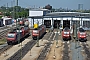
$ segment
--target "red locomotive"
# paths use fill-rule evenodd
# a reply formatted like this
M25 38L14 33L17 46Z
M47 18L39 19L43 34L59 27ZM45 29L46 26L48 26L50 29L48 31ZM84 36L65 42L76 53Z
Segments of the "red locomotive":
M19 24L22 25L24 25L24 20L20 20Z
M34 29L33 31L32 29L32 36L33 40L36 40L37 38L41 38L46 31L46 26L44 25L43 25L39 26L39 27Z
M23 26L25 21L26 21L26 19L18 18L17 20L17 24L20 24L20 26ZM14 22L16 23L16 19Z
M85 30L83 28L79 28L78 33L78 37L79 41L87 41L86 34Z
M7 44L9 45L14 43L20 40L20 39L25 37L25 36L30 34L30 30L28 26L30 25L28 24L23 25L25 26L20 26L20 28L18 29L13 29L13 31L12 31L7 34Z
M63 40L71 40L70 31L71 30L67 27L65 27L62 32L62 36Z

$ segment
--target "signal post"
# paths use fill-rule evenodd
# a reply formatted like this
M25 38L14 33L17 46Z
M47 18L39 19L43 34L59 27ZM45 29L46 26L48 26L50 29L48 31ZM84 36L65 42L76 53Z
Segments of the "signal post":
M37 47L39 47L39 37L37 35ZM38 29L38 23L36 24L34 24L34 29Z

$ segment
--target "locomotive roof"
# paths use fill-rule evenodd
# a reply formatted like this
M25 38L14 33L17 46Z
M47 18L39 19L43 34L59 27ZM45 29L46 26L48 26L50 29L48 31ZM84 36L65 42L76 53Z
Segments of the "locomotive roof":
M65 27L64 30L69 30L69 28L67 27Z
M85 31L83 28L79 28L80 33L81 32L85 32Z

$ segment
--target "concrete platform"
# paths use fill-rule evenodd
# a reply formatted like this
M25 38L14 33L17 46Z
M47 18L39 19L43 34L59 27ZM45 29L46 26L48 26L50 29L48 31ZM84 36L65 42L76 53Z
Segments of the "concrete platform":
M44 41L40 40L39 43L39 47L35 47L37 46L37 44L24 56L25 57L21 59L24 60L36 60L38 57L40 53L44 47L46 42L48 41L46 40L42 40Z

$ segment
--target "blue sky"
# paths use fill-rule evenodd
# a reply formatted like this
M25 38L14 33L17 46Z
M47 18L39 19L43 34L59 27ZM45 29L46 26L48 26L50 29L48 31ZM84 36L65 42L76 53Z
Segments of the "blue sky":
M26 7L35 7L33 6L38 7L42 7L48 4L50 4L50 5L54 7L52 8L61 8L59 7L65 8L74 9L78 9L78 4L83 4L83 9L90 9L90 0L19 0L19 6ZM9 6L11 6L11 1L15 1L16 2L16 0L0 0L0 6L6 5L8 2ZM17 3L15 3L15 4L16 4Z

